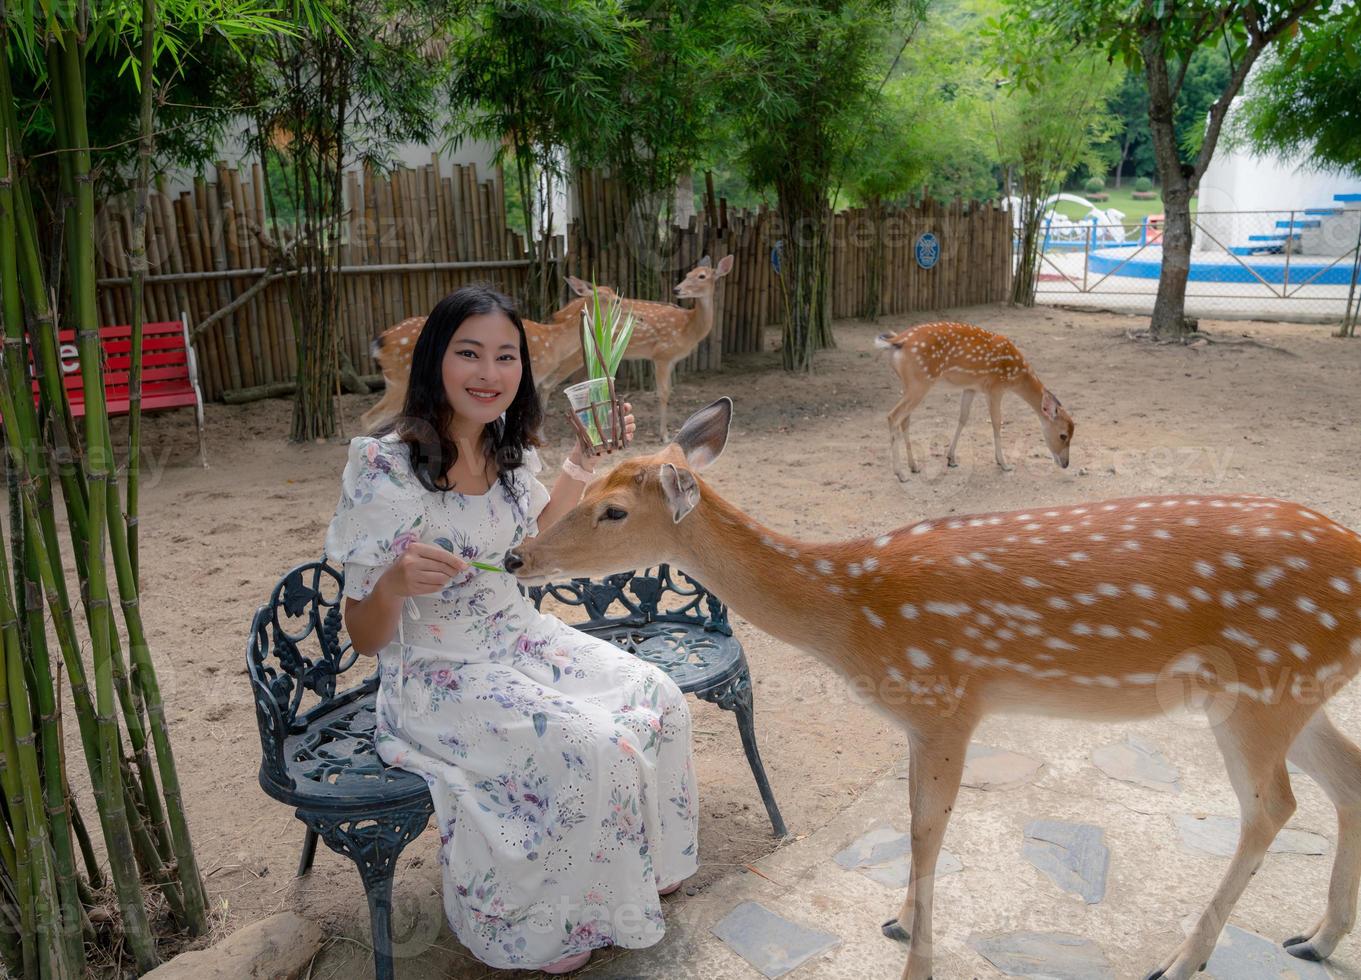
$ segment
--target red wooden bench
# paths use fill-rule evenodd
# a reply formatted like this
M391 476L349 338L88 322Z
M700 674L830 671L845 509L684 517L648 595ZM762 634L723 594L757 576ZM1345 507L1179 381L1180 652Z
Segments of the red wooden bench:
M204 401L199 383L196 359L189 337L187 321L182 315L181 320L145 324L143 330L142 388L141 409L145 412L192 406L195 412L200 455L203 466L207 466L204 432ZM131 366L131 325L100 328L99 334L104 356L104 381L107 410L110 415L126 414L129 409L129 374ZM75 331L65 330L59 333L59 355L64 384L73 415L82 417L85 408Z

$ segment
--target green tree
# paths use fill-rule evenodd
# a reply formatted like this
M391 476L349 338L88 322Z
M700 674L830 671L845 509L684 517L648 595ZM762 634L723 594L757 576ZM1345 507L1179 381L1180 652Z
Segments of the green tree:
M207 929L207 899L188 831L167 722L141 616L135 549L126 530L135 517L135 492L129 487L129 510L123 513L104 391L94 252L95 174L106 153L91 141L91 85L116 84L136 108L137 185L146 186L156 116L154 100L136 96L169 83L210 31L229 41L286 28L261 1L114 0L13 8L0 3L0 139L8 149L0 158L0 304L5 334L0 407L10 502L8 561L0 562L0 815L0 919L19 928L0 930L0 953L11 976L75 979L87 971L87 956L146 973L159 957L145 905L150 891L166 903L172 928L201 936ZM87 914L105 880L77 802L86 778L102 832L121 934L97 933ZM84 415L81 431L75 425L56 348L57 327L76 331ZM84 765L68 771L51 639L65 670ZM56 170L52 208L63 225L61 241L44 257L34 174ZM91 58L121 51L127 71L110 80L89 69ZM25 66L27 111L20 115L14 84L15 65ZM88 673L71 596L83 606L89 653ZM41 393L36 410L28 370L30 353ZM63 506L67 535L58 535L56 507ZM66 581L66 557L76 571L77 588ZM27 155L35 144L50 147L42 159ZM122 631L112 610L117 595Z
M813 5L791 0L749 1L734 8L733 36L740 39L728 67L729 94L726 99L733 125L744 141L738 159L750 186L775 193L782 230L781 281L784 297L783 366L788 370L811 370L815 350L833 345L830 310L830 201L848 158L864 144L865 126L879 97L891 60L891 37L908 38L924 15L926 3L913 0L907 6L892 0L827 0Z
M456 33L449 56L448 96L457 138L480 138L498 145L498 162L509 158L515 167L520 198L528 213L531 280L527 301L530 315L543 316L557 291L549 267L554 186L568 178L566 153L574 150L578 161L602 158L625 130L616 86L631 64L636 25L617 0L491 0L477 7L464 27Z
M1016 0L1016 15L1046 26L1057 40L1102 45L1113 59L1143 73L1149 96L1150 136L1159 176L1166 215L1159 286L1151 319L1151 331L1158 337L1182 337L1195 327L1184 316L1186 284L1189 275L1192 234L1190 202L1215 151L1229 110L1256 61L1276 40L1303 23L1312 25L1326 18L1334 5L1331 0L1143 0L1131 4L1122 0ZM1178 103L1195 66L1197 51L1223 48L1229 68L1204 119L1196 118L1179 124ZM1195 154L1191 163L1183 163L1181 153L1188 148Z
M1361 55L1358 51L1358 23L1361 13L1353 13L1353 21L1338 18L1313 31L1301 32L1254 75L1235 120L1233 137L1262 151L1303 158L1318 169L1361 175Z
M258 35L242 45L232 84L252 108L248 145L269 170L272 156L283 178L266 183L273 262L297 272L289 278L289 306L298 347L298 374L290 437L300 442L336 435L335 393L341 366L339 349L340 249L345 206L342 179L345 168L356 165L384 167L397 143L429 140L433 134L444 25L458 13L458 0L278 0L296 30L288 34Z
M1071 45L1058 43L1040 23L1022 15L1005 17L992 34L994 57L1007 78L999 81L999 94L992 109L999 157L1018 174L1020 240L1012 302L1027 306L1033 305L1041 257L1042 223L1046 200L1061 187L1064 180L1082 165L1096 173L1102 170L1101 147L1108 142L1119 124L1107 106L1119 83L1119 72L1097 53L1071 50Z

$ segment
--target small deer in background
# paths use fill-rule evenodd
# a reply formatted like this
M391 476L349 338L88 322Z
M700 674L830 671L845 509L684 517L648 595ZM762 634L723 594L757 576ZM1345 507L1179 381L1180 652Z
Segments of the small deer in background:
M567 284L575 295L569 303L554 313L547 324L524 319L531 366L542 398L547 399L555 388L581 367L580 314L592 294L592 286L577 277L567 276ZM370 352L380 366L386 387L383 398L361 417L361 424L368 432L400 411L405 401L414 347L426 320L425 316L409 317L388 329L372 341ZM598 287L603 301L616 295L609 287Z
M1016 345L1008 338L973 325L955 322L934 322L911 327L896 335L884 334L875 339L877 348L892 350L892 364L903 385L904 395L889 414L891 457L895 475L904 483L908 479L901 469L898 453L899 435L906 449L908 466L913 474L920 471L912 450L909 434L910 415L939 380L962 389L959 423L946 455L949 467L957 466L956 449L977 391L986 394L993 429L996 464L1005 472L1013 469L1005 460L1001 437L1003 396L1011 391L1032 407L1039 417L1045 441L1057 465L1067 468L1074 421L1055 395L1042 384Z
M820 659L852 679L905 728L910 748L910 882L905 903L884 932L911 944L903 980L931 978L934 873L974 730L986 715L1019 713L1115 722L1158 717L1184 707L1205 709L1241 808L1241 836L1222 881L1184 942L1148 975L1148 980L1188 980L1206 963L1235 904L1295 807L1286 759L1313 777L1337 808L1338 838L1325 912L1305 933L1284 941L1288 953L1305 961L1326 958L1354 925L1361 872L1361 750L1333 725L1322 705L1361 671L1361 535L1304 506L1262 497L1212 494L1137 498L928 520L871 538L832 543L803 542L762 526L722 498L698 476L725 449L733 404L725 398L696 413L662 452L624 461L589 485L580 504L548 529L507 553L505 565L526 584L670 564L689 572L752 625Z
M635 318L635 328L625 354L625 360L651 360L654 366L659 406L659 423L662 441L666 441L668 408L674 366L690 354L711 331L714 324L714 294L718 279L729 274L733 268L734 258L727 254L713 268L709 257L705 256L674 289L677 298L694 298L695 306L688 309L666 303L623 299L624 310Z

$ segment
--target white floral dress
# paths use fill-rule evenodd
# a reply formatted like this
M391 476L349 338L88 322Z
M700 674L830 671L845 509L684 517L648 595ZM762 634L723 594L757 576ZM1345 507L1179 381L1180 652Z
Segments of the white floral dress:
M697 804L688 707L681 692L663 671L534 609L509 574L470 569L441 592L407 600L396 639L379 654L376 745L385 762L421 774L430 786L439 830L446 913L454 933L480 960L494 967L533 967L601 946L647 947L659 941L665 929L657 888L688 878L697 868ZM500 566L508 549L537 532L536 520L549 495L535 475L540 463L531 449L523 466L481 496L426 491L412 474L405 445L392 436L352 440L339 504L326 538L327 557L344 568L346 596L365 598L385 568L415 541L443 546L464 558Z

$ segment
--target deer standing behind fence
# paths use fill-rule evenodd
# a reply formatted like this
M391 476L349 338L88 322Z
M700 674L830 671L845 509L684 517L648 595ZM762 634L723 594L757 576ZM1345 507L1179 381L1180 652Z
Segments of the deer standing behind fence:
M653 363L659 404L659 424L662 441L666 441L668 407L675 365L687 357L712 330L715 320L714 297L717 281L731 272L734 262L733 255L726 255L713 268L709 257L705 256L674 289L677 298L694 298L695 306L689 309L666 303L624 299L624 310L635 318L634 330L625 354L625 360L649 360Z
M967 323L937 322L913 326L896 335L882 334L875 341L877 347L892 351L892 364L905 392L888 416L892 465L898 480L908 482L899 462L898 440L901 435L911 473L920 472L910 444L909 427L911 414L938 381L962 388L959 423L947 451L947 465L955 468L957 444L969 416L974 395L980 391L986 396L993 430L996 465L1005 471L1013 469L1005 460L1001 439L1003 397L1011 391L1037 412L1048 449L1059 467L1067 468L1074 425L1071 415L1040 381L1022 353L1009 338Z
M1337 808L1338 838L1325 912L1306 932L1285 941L1288 952L1302 959L1327 958L1354 924L1361 867L1361 750L1334 727L1322 705L1361 669L1361 536L1309 508L1278 499L1212 494L1138 498L928 520L871 538L824 544L800 541L761 526L723 499L696 474L716 460L727 442L733 403L725 398L691 416L672 443L656 454L624 461L589 486L580 504L550 528L507 554L506 567L527 582L593 577L666 562L686 570L755 627L814 655L850 677L905 728L910 749L911 873L906 902L884 931L911 944L903 980L931 977L933 875L974 729L990 713L1022 713L1110 721L1152 718L1186 706L1206 711L1241 808L1241 835L1225 876L1184 942L1147 977L1187 980L1206 963L1235 904L1295 807L1286 759L1315 779Z
M540 396L546 400L555 388L582 367L580 333L581 312L592 293L591 285L576 277L568 276L566 281L575 296L545 323L523 319L531 362ZM385 385L384 397L361 416L361 424L367 432L400 412L404 403L410 375L412 354L427 317L417 316L408 318L387 329L372 341L370 353L380 365ZM617 296L611 288L602 285L599 289L602 300Z

